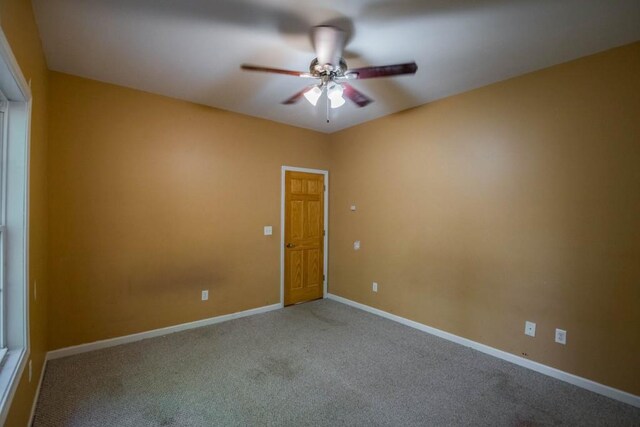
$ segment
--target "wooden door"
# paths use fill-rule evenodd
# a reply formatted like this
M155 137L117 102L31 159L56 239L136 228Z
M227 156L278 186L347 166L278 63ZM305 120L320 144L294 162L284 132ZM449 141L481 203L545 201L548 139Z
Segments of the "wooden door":
M323 297L324 265L324 175L298 172L285 171L285 258L284 305L290 305Z

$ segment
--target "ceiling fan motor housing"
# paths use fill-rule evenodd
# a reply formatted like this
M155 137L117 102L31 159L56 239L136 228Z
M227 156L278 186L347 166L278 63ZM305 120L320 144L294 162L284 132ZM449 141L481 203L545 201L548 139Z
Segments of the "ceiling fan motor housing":
M343 77L345 72L347 71L347 65L345 61L341 58L338 65L328 64L320 64L316 57L310 64L310 74L318 78L329 77L329 79L336 77Z

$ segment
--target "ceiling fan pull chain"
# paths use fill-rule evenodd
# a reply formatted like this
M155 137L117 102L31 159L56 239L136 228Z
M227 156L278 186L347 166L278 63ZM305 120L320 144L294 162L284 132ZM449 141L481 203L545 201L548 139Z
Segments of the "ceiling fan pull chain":
M329 123L330 121L330 111L329 104L328 91L325 91L326 95L326 122Z

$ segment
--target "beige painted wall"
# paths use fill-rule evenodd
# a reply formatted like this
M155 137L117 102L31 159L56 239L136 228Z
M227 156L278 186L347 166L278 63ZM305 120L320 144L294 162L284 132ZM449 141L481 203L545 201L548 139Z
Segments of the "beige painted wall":
M40 377L47 345L46 329L47 315L46 307L48 282L47 271L47 183L46 179L47 163L48 73L37 29L29 0L0 0L0 24L25 78L30 81L33 99L32 110L30 168L29 253L30 301L30 340L33 369L32 382L28 382L28 370L25 370L19 383L5 426L25 426L31 410L34 395ZM37 281L37 301L33 297L33 283Z
M636 394L640 392L640 122L640 42L489 86L335 133L331 141L330 292L516 354ZM567 346L553 343L556 326L568 330ZM525 319L537 322L537 336L531 339L523 335ZM362 240L362 249L355 253L352 248L353 240ZM379 293L371 293L371 282L379 281ZM358 210L351 213L349 205L356 203Z
M624 47L426 105L329 136L287 126L58 73L47 73L29 0L0 0L1 24L34 91L31 165L30 276L38 282L38 301L31 299L31 341L35 380L21 381L6 425L23 426L27 421L45 349L53 349L180 323L278 302L280 165L285 164L332 170L329 291L469 338L637 394L640 388L636 355L640 353L640 167L640 96L640 44ZM531 339L522 335L524 319L538 322L538 337ZM555 326L569 330L567 347L552 342ZM274 225L274 237L262 236L263 225ZM210 301L199 301L200 289L210 289ZM352 252L351 243L361 239L362 251ZM377 295L369 291L373 280L381 284ZM359 207L355 214L348 209L353 202Z
M51 73L51 85L49 181L50 187L50 252L51 278L49 338L51 349L149 330L279 302L280 208L280 167L284 165L326 169L329 161L325 136L314 132L59 73ZM199 297L202 289L209 289L211 299L203 303ZM274 226L274 236L263 236L264 225Z

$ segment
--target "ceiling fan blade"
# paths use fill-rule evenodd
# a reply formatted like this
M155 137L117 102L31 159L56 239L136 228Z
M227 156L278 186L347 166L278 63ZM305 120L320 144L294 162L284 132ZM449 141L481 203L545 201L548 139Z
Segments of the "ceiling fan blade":
M314 47L319 64L322 65L327 64L338 65L342 56L346 38L346 35L344 31L334 26L317 26L313 28L312 37Z
M313 85L304 88L298 92L293 95L289 98L282 102L282 104L287 105L295 104L296 103L303 97L305 92L314 87Z
M266 67L253 65L244 64L240 66L242 70L249 71L263 72L281 74L309 78L316 78L310 74L306 72L295 71L275 68Z
M383 66L376 66L366 67L348 70L345 74L348 78L352 78L363 79L393 76L407 74L415 74L418 68L415 62L410 63L389 65Z
M354 88L350 85L346 83L341 83L343 90L343 95L360 107L364 107L374 101L368 97Z

